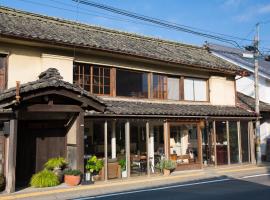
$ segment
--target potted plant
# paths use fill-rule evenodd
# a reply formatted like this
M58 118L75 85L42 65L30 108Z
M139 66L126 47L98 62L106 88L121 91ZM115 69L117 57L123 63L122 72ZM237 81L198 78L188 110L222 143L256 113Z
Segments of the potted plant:
M82 174L80 170L68 169L64 171L64 181L67 185L71 186L75 186L79 184L81 180L81 174Z
M162 159L157 165L156 167L162 172L163 172L164 176L166 176L170 175L170 174L176 167L176 165L175 161L164 159Z
M87 161L87 162L85 167L87 172L86 173L86 181L93 181L93 176L98 174L101 169L103 168L104 164L102 159L99 159L95 156L91 156Z
M55 157L57 158L52 158L47 161L44 165L45 169L53 171L58 177L60 182L62 182L63 178L63 171L62 171L68 164L68 162L64 159L66 158L60 157Z
M128 177L127 176L126 163L126 159L120 159L119 162L120 167L121 165L122 178Z

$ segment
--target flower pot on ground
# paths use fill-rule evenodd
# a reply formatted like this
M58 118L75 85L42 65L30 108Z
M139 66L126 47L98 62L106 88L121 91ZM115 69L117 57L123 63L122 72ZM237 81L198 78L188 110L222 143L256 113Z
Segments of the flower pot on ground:
M65 170L64 173L64 181L67 185L72 186L74 186L79 185L79 184L81 180L81 174L82 174L80 170L79 170L67 169L69 170Z
M176 168L176 164L175 161L164 159L163 159L157 164L156 169L157 167L160 171L161 172L166 176L170 175L171 172Z
M86 168L87 173L91 173L92 181L94 181L94 177L95 175L95 179L99 179L99 177L96 177L100 174L99 173L102 169L104 165L103 160L101 159L99 159L95 156L91 156L87 161L85 168Z
M126 178L127 177L126 164L126 159L120 159L118 162L121 167L121 172L122 178Z

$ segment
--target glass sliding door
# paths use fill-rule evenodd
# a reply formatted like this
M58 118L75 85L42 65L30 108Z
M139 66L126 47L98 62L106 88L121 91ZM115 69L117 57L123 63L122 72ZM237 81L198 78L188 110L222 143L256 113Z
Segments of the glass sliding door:
M188 169L189 165L191 166L192 165L197 164L200 162L198 158L198 141L197 124L175 124L170 125L170 159L176 162L177 166L177 170L186 169Z
M203 164L206 165L213 165L215 164L215 160L214 139L214 135L213 122L209 122L202 130L202 141L203 159Z
M230 156L230 163L238 163L239 161L239 155L238 138L238 134L237 121L229 121L229 134Z
M240 122L241 132L241 144L242 150L241 148L242 158L242 162L249 162L249 147L248 130L248 121L242 121Z
M228 164L228 152L227 148L228 144L227 139L227 134L226 121L216 121L216 148L217 160L217 164L220 165Z

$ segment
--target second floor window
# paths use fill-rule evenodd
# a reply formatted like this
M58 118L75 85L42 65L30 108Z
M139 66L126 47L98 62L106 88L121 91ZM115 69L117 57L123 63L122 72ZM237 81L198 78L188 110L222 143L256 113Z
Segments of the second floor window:
M197 79L189 78L185 78L184 81L184 100L193 101L207 101L207 81L203 79Z
M153 74L153 80L152 84L153 92L153 98L162 99L166 99L167 97L167 77L163 75Z
M73 76L73 83L83 88L87 91L91 93L102 95L110 95L110 68L101 66L85 64L78 63L74 63Z
M128 70L117 69L116 72L116 96L135 97L144 98L148 98L148 74L143 72L130 71Z

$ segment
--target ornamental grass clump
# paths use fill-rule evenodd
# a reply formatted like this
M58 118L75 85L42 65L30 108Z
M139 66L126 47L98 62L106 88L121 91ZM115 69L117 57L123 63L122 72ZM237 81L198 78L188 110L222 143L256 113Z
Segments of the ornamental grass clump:
M54 172L53 172L49 170L45 169L33 175L30 182L30 185L33 187L41 188L42 187L51 187L56 186L60 184L60 182L57 176Z
M57 168L62 169L66 167L68 163L67 162L63 157L55 157L57 158L52 158L47 161L44 165L45 168L49 170L53 170Z

